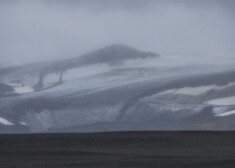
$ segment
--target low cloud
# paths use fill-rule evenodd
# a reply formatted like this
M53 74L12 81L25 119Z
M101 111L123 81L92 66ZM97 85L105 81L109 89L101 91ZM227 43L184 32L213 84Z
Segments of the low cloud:
M77 56L95 49L115 43L123 43L139 49L156 52L165 55L172 55L176 61L177 55L189 55L200 58L198 63L207 61L212 62L231 62L235 52L234 46L235 38L234 11L233 13L234 2L229 0L225 1L207 0L203 1L181 0L176 1L170 0L155 0L151 1L139 0L127 0L123 1L103 0L96 1L92 0L80 0L76 1L72 0L47 1L41 0L36 1L24 0L17 0L13 1L0 1L0 63L6 66L15 65L48 60L62 59ZM180 64L187 63L187 59L182 59L178 56Z

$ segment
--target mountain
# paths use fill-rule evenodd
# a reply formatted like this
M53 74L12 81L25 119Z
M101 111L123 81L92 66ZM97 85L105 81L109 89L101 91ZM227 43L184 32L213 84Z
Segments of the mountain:
M144 59L150 57L158 57L161 55L151 52L147 52L141 51L125 45L119 44L115 44L110 46L109 46L92 52L81 56L77 58L74 58L68 61L68 64L70 63L70 66L67 64L68 68L71 68L71 64L74 66L84 66L92 64L102 63L115 64L130 59Z
M123 45L119 44L115 44L86 54L79 57L61 61L56 62L44 68L40 73L40 75L38 83L35 88L39 88L39 89L43 87L43 81L46 75L50 73L60 73L60 75L58 83L61 83L63 74L66 70L71 69L77 67L81 67L90 65L95 64L103 64L105 63L111 65L119 64L124 63L124 61L131 59L141 59L159 57L159 55L155 53L151 52L145 52Z
M123 66L118 63L131 59L141 59L142 63L147 57L152 61L159 61L158 56L154 54L140 51L121 45L116 45L98 50L77 58L70 59L60 62L46 62L42 64L29 65L25 67L24 71L12 72L1 78L1 83L5 86L7 85L17 95L5 95L0 98L0 132L34 133L43 132L91 132L145 130L235 130L234 120L235 116L235 71L234 67L213 65L185 66L177 67L167 66L163 67L159 66L154 67L138 65L137 61L135 67L129 66ZM36 76L36 80L41 71L41 67L46 70L44 84L46 87L36 90L33 89L35 82L24 82L31 80L31 76ZM49 86L47 78L55 71L61 68L65 70L63 82L58 83L58 75ZM101 71L95 64L105 64L110 67ZM94 71L90 74L79 76L82 73L90 70ZM16 73L19 80L14 82L12 78ZM39 72L28 76L29 71ZM68 78L73 68L72 78Z
M74 58L66 59L58 61L54 61L39 63L31 64L23 66L13 67L4 68L0 69L0 78L10 78L15 82L20 83L28 79L34 79L33 83L35 84L34 89L38 90L42 89L44 85L44 79L50 74L59 74L57 84L61 83L63 79L63 74L67 71L71 69L88 66L100 64L107 64L112 67L113 66L122 64L128 60L142 59L151 58L157 58L161 55L151 52L147 52L141 51L125 45L119 44L113 44L115 45L108 46L88 53ZM37 80L37 82L34 81ZM19 78L20 75L20 80Z

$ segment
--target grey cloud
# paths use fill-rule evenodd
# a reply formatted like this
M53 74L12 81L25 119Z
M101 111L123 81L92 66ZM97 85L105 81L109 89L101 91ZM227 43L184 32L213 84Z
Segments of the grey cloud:
M233 57L234 51L235 32L234 17L234 0L131 0L40 0L36 1L32 0L20 0L10 1L2 0L0 3L0 58L1 64L8 65L22 64L31 62L58 59L75 56L113 43L123 43L144 50L148 50L160 53L197 53L206 57L211 58L211 61L221 60Z

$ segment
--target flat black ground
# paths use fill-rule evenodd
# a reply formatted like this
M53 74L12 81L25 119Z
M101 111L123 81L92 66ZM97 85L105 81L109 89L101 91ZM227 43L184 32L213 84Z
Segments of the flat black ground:
M45 134L11 135L0 135L0 168L84 168L88 167L97 168L95 167L104 168L164 168L235 168L235 132L118 132L114 133L75 134Z

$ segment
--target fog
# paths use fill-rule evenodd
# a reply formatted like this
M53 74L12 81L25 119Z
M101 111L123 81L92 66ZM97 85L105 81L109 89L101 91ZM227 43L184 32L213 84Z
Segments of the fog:
M230 63L234 60L235 46L234 48L235 36L234 12L235 4L233 0L127 0L24 0L0 0L0 65L5 66L20 65L35 62L50 60L56 60L78 56L84 53L115 43L122 43L136 48L142 50L156 52L168 58L172 57L175 62L179 61L180 65L186 64L191 60L197 60L197 64L206 62L215 63Z

